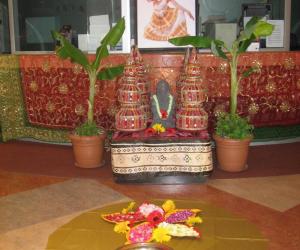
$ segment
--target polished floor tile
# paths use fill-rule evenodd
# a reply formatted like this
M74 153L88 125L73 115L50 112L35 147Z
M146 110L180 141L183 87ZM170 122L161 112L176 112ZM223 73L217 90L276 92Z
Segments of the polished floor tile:
M0 233L2 233L41 222L47 220L59 217L100 205L110 203L127 197L105 186L94 180L84 179L72 179L67 181L15 194L0 198Z
M65 178L55 177L39 175L33 175L23 174L12 172L4 171L0 169L0 197L3 196L28 190L56 183L62 182L68 179Z
M0 250L20 250L18 249L27 250L42 250L46 247L49 235L59 228L61 226L65 224L80 214L86 212L87 210L91 210L99 208L105 205L109 205L115 203L124 202L129 201L128 198L123 198L115 201L107 203L103 203L85 210L78 211L75 213L45 221L32 225L12 230L2 234L0 234Z
M76 168L74 165L71 147L32 143L10 142L1 145L0 154L1 159L0 168L0 232L0 250L44 250L49 235L60 226L82 212L114 202L118 202L128 198L140 201L155 199L184 199L207 202L224 209L256 225L262 234L269 242L269 250L300 250L300 236L299 232L300 224L299 181L300 164L299 143L251 147L248 170L241 173L226 173L216 168L207 183L201 184L175 185L151 185L121 184L115 183L110 166L110 160L109 153L106 154L107 163L103 168L89 170Z
M300 187L300 175L290 175L286 176L262 177L252 178L230 179L226 179L210 180L207 184L213 187L229 193L257 203L264 206L274 209L278 211L283 212L296 206L300 204L300 197L299 193Z

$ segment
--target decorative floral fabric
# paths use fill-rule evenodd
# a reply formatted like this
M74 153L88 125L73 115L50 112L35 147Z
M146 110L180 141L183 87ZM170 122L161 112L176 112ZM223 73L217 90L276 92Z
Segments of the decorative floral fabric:
M88 96L89 80L87 75L80 65L74 64L67 60L60 60L54 55L31 55L29 56L20 56L20 65L22 76L22 85L24 94L24 98L28 119L31 124L36 125L53 128L64 128L71 129L85 120L88 107ZM95 111L95 119L97 123L109 129L113 129L113 121L116 110L116 97L117 81L104 81L100 84L98 80L96 84ZM119 63L119 59L117 56L113 59ZM103 64L111 64L111 62L107 61Z
M4 55L0 57L0 120L2 136L2 140L6 141L19 138L32 138L45 141L65 142L68 141L68 132L61 130L50 129L43 127L36 127L28 123L24 106L23 95L21 84L21 79L19 69L19 57L15 55Z
M20 66L22 88L27 120L29 124L47 128L62 128L71 129L84 120L87 107L88 81L87 76L79 66L72 64L68 61L62 61L54 55L23 55L18 57ZM240 58L240 69L252 66L257 66L257 72L241 81L241 89L239 97L239 112L245 115L249 115L253 124L259 126L300 124L300 58L296 52L260 52L258 53L247 53ZM229 65L210 54L202 54L197 58L203 70L202 74L203 84L207 90L207 101L204 106L209 115L209 130L213 127L216 113L227 110L229 105L228 97L229 93ZM151 83L151 89L154 93L156 83L161 79L168 81L175 95L175 86L183 65L183 55L144 54L143 56ZM108 129L114 129L114 116L118 108L117 98L118 80L112 81L97 82L97 88L95 118L98 124ZM103 63L108 64L115 64L125 62L127 55L112 55ZM3 82L10 79L1 81L1 90L8 84ZM17 91L18 87L9 91Z

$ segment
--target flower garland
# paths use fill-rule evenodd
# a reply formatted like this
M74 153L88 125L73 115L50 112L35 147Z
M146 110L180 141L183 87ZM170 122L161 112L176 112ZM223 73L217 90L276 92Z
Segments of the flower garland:
M162 243L170 241L172 237L193 237L200 238L200 232L195 228L193 226L198 223L202 223L202 219L197 214L201 211L198 209L176 209L175 203L171 200L167 200L160 206L145 202L135 209L134 210L135 203L131 202L127 208L123 209L121 213L103 214L102 218L108 222L115 223L114 230L117 233L125 234L127 240L126 244L140 243L154 241Z
M165 110L160 108L159 102L157 96L158 95L153 95L153 99L155 103L156 109L157 112L161 120L162 119L167 119L169 117L172 107L173 100L173 96L169 94L168 97L169 97L168 108L166 112Z

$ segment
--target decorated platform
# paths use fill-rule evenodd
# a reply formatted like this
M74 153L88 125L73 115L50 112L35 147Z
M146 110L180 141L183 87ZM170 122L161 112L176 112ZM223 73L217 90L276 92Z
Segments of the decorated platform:
M195 134L176 131L172 134L167 133L161 136L148 136L143 133L138 133L130 134L122 132L118 132L114 134L111 144L111 149L112 169L116 182L134 182L143 183L148 182L164 184L171 183L176 184L189 182L203 182L213 169L211 144L207 132Z

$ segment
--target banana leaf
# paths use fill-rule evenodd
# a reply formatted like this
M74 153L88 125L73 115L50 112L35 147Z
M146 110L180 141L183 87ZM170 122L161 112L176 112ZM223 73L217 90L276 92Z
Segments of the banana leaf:
M89 62L85 54L80 50L74 46L62 35L58 32L54 31L50 31L53 37L58 43L58 44L55 51L58 56L64 59L68 58L73 62L80 64L83 68L87 70L89 66Z
M125 28L125 20L123 16L118 22L106 35L101 41L101 46L99 46L96 52L96 56L95 60L93 64L93 67L97 69L99 67L101 60L109 54L107 48L108 45L112 46L116 46L117 42L118 43L122 36L124 32Z
M224 42L217 40L213 40L211 44L211 50L214 55L223 59L228 60L228 59L225 53L222 48L223 48L224 44Z
M102 69L97 75L97 79L102 80L111 80L115 78L117 76L123 73L124 65L118 65L118 66L106 68Z
M170 43L177 46L184 46L191 45L198 48L210 48L211 44L211 39L207 37L199 36L185 36L181 37L178 37L170 39L169 40Z

